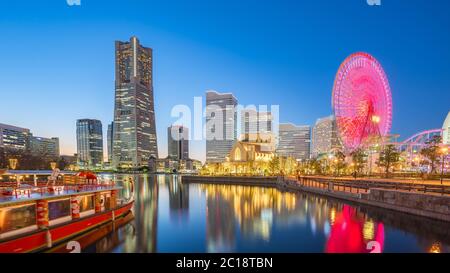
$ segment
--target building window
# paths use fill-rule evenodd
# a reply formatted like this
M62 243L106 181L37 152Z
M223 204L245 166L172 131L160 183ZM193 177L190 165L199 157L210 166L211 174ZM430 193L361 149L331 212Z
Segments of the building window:
M88 211L89 210L93 210L94 208L94 196L92 195L88 195L81 197L80 204L80 212Z
M235 161L240 161L243 159L241 159L242 157L240 148L237 148L235 151Z

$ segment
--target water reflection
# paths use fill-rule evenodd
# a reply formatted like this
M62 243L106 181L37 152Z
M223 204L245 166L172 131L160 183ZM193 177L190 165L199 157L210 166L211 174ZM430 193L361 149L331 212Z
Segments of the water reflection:
M368 219L364 220L364 215L359 215L356 209L347 205L343 205L342 209L337 215L334 213L331 229L331 232L327 240L326 247L326 253L367 253L373 251L379 253L383 251L384 241L384 227L383 223L379 223L375 224L372 219Z
M370 207L364 207L318 196L289 192L283 192L273 188L204 184L182 184L179 176L135 176L136 203L134 209L134 220L123 226L115 229L83 251L90 252L290 252L367 253L372 251L379 252L449 252L450 239L449 224ZM123 194L130 195L130 186L124 183ZM120 175L114 178L121 183L127 176Z

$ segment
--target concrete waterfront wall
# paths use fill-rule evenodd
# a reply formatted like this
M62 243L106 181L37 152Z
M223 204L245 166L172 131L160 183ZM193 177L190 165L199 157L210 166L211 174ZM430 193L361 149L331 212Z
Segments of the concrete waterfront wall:
M368 204L376 204L384 208L393 209L412 214L439 219L445 221L450 221L450 196L442 196L431 194L426 194L402 191L379 189L371 189L369 194L365 197Z

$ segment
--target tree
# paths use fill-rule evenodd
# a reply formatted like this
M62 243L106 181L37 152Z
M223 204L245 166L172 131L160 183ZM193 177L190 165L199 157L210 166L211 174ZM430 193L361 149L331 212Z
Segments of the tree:
M365 165L367 162L367 158L365 152L360 148L357 149L351 153L352 161L354 168L355 176L362 173L363 170Z
M426 147L421 150L420 153L423 156L428 159L428 161L431 167L431 173L435 173L436 171L436 166L440 161L440 155L439 150L440 146L439 146L442 142L442 137L440 136L435 136L430 139L430 140L426 142Z
M278 156L274 156L270 162L269 163L269 170L272 176L273 175L278 175L280 172L280 158Z
M6 161L8 161L6 157L4 148L0 147L0 169L5 168L7 168L8 162Z
M336 161L335 163L336 175L339 175L342 169L344 169L346 167L345 158L346 157L344 153L341 151L336 151L334 155Z
M60 170L65 170L67 166L68 165L66 159L65 161L64 157L60 157L60 158L58 162L58 166Z
M395 146L396 145L389 144L384 147L380 154L377 164L380 167L384 167L385 171L386 177L389 177L390 169L392 166L400 161L400 154Z

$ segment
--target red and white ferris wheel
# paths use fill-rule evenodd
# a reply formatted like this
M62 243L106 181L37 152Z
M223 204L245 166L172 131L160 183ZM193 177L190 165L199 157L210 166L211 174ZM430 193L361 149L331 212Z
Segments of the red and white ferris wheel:
M350 153L364 145L374 136L385 136L389 134L392 123L392 114L393 108L391 91L387 77L380 63L372 56L366 53L359 52L351 55L342 63L336 75L332 96L332 105L337 125L338 133L346 153Z

